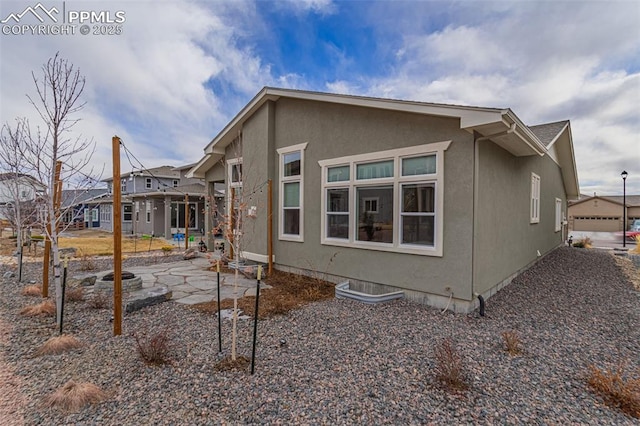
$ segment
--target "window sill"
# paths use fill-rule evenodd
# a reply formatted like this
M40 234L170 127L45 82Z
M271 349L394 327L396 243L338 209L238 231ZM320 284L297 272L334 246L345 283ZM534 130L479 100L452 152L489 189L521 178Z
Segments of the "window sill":
M278 239L282 241L296 242L303 243L304 241L303 237L294 235L288 235L284 234L286 235L280 235Z
M420 248L406 245L394 246L392 244L378 243L349 242L344 240L336 239L323 239L321 242L322 245L337 246L358 249L377 251L391 252L396 253L418 255L425 256L442 257L442 251L434 247L428 247Z

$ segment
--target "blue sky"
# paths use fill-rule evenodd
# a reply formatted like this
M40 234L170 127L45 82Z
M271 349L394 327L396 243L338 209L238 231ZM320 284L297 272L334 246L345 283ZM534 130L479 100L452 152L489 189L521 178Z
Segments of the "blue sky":
M264 85L268 86L401 99L493 107L509 107L528 125L570 119L582 193L620 194L622 169L629 171L628 191L640 195L640 2L634 1L341 1L322 0L276 1L64 1L65 10L125 12L121 35L28 35L0 34L0 122L6 123L21 115L39 122L25 95L35 93L31 76L57 51L76 65L87 78L84 99L87 103L75 132L96 142L95 165L111 167L111 137L117 133L131 151L147 166L178 165L199 161L203 148ZM1 1L0 21L39 2L35 1ZM43 7L62 9L63 1L42 1ZM37 23L33 17L25 16L23 23Z

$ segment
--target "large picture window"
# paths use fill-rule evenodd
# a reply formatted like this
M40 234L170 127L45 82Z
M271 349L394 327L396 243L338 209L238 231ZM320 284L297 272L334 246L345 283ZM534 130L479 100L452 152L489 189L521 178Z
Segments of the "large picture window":
M322 244L353 247L367 249L442 256L443 220L444 153L451 142L448 141L411 147L319 161L322 171Z
M303 198L304 153L307 143L283 148L277 150L279 157L280 183L279 236L280 240L303 241Z

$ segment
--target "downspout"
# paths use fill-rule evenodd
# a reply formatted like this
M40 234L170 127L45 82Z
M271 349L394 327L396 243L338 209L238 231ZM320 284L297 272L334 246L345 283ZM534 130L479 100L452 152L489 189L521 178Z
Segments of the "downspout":
M476 257L477 237L476 232L477 226L476 226L478 207L477 208L478 200L478 179L479 143L480 138L477 137L478 133L474 131L473 135L474 139L473 156L473 167L472 204L473 202L472 211L473 216L472 221L472 242L471 265L471 282L472 286L471 290L472 296L478 296L475 291L476 282L476 275L475 277L476 267L475 268Z

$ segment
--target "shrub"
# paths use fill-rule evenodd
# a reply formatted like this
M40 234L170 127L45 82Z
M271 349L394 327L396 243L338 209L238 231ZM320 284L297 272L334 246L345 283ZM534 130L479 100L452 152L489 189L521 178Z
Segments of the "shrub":
M27 306L20 311L20 314L26 316L53 316L56 311L55 303L51 300L46 300L36 305Z
M639 234L635 236L636 246L635 248L630 251L631 252L629 253L640 254L640 234Z
M86 382L82 383L77 383L70 379L65 385L57 390L45 399L45 406L49 408L56 408L67 413L77 412L86 405L102 402L107 398L107 394L94 384Z
M509 331L502 332L502 336L505 344L506 350L510 355L517 355L522 353L521 345L521 341L518 334L514 329Z
M434 354L436 363L435 367L436 379L446 388L456 390L465 390L468 386L465 379L464 362L462 355L458 351L450 338L446 338L434 348Z
M164 246L161 248L164 255L167 256L172 252L173 248L173 246Z
M80 252L81 256L80 265L80 269L83 271L92 271L96 269L96 264L93 257L81 251Z
M629 374L625 373L625 363L621 361L615 369L607 370L602 370L593 365L589 365L588 383L596 392L602 396L608 405L618 408L627 414L640 419L640 375L633 377L629 377Z
M36 285L30 285L26 286L22 289L21 294L25 296L41 296L42 294L42 290L40 286Z
M592 240L588 237L585 237L573 243L573 247L580 248L592 248L592 244L593 244Z
M65 299L66 301L75 302L83 301L84 299L84 289L81 287L75 287L73 288L65 289Z
M72 336L68 335L61 335L52 338L47 341L43 346L36 351L36 356L51 355L57 355L82 346L80 342Z
M168 331L166 329L147 338L146 335L139 336L134 333L133 336L136 342L137 349L139 354L145 363L155 365L161 365L169 362L170 340Z

